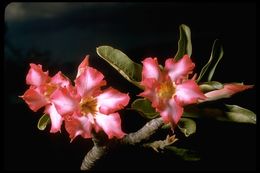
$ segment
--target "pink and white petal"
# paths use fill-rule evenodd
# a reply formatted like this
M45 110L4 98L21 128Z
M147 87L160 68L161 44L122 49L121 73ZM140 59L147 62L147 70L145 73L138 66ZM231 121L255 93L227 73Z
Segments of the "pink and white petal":
M167 59L165 63L165 68L167 72L168 70L168 75L172 78L170 79L176 83L184 78L186 78L188 74L192 73L193 68L194 70L195 65L192 61L190 57L188 55L184 55L180 60L176 62L175 60L171 58Z
M175 96L174 98L170 99L166 105L164 105L164 108L160 110L158 110L158 111L162 117L165 123L169 123L170 122L173 126L174 127L179 121L183 113L183 108L178 102Z
M84 138L90 138L92 137L91 133L92 127L93 126L89 120L90 119L86 116L78 116L74 114L70 119L65 119L65 128L68 133L69 133L69 137L71 138L71 142L79 135L80 135Z
M23 96L19 96L28 104L29 108L35 112L39 109L47 104L48 104L48 102L46 98L39 90L39 89L32 87L31 87L27 90L26 91Z
M57 111L54 105L52 104L47 106L46 105L45 113L49 114L50 115L51 123L51 128L50 132L52 133L56 133L56 132L60 131L63 119L59 113Z
M244 85L240 83L227 83L229 84L225 84L223 88L218 90L211 91L205 94L205 95L207 98L207 99L200 101L203 102L208 101L212 101L224 98L228 98L235 94L239 92L241 92L247 89L249 89L253 87L253 85Z
M51 96L50 98L52 103L54 104L56 108L58 113L63 116L67 114L70 114L76 111L77 111L78 105L78 100L75 99L69 92L66 88L60 88L56 90L55 90Z
M142 80L140 84L142 85L140 86L144 86L145 90L148 89L152 89L156 88L159 84L159 83L156 79L152 78L149 78Z
M144 80L148 78L153 78L157 80L159 80L161 74L159 66L157 59L158 58L146 58L143 62L142 60L143 65L142 74L142 80Z
M89 63L89 55L86 55L84 59L78 67L77 75L76 78L81 75L82 72L88 67Z
M157 92L156 89L160 84L158 81L153 78L148 78L146 79L142 81L141 80L141 85L145 88L143 92L138 95L139 96L141 96L146 98L152 102L153 107L156 107L158 104L159 100L158 96L156 92Z
M70 84L71 85L69 85L66 87L65 87L73 98L76 100L79 100L80 102L81 98L81 97L77 92L76 86L75 88L74 86Z
M106 83L106 81L102 79L104 78L103 74L95 69L94 68L88 67L83 71L75 81L75 86L79 95L83 98L87 97L88 96L92 96L96 94L96 92L100 90L100 87L105 85Z
M71 83L68 77L66 77L60 70L58 73L54 75L51 79L51 82L50 83L58 85L62 87L68 87Z
M26 82L28 85L39 86L44 84L50 80L50 77L48 75L48 70L47 72L43 72L42 67L40 64L38 65L32 63L31 62L29 71L26 77Z
M97 125L102 128L107 135L108 135L109 139L114 138L112 137L121 138L126 134L122 131L121 126L121 119L119 114L118 113L114 113L109 115L105 115L100 113L97 113L95 118L96 120Z
M196 82L192 80L188 80L184 82L183 83L176 86L176 92L175 92L177 100L178 100L180 104L184 106L184 105L193 104L198 102L198 100L202 100L207 98L206 97L202 92Z
M114 113L114 112L124 108L128 103L130 99L129 95L127 94L122 93L115 89L110 87L110 88L107 89L102 93L96 97L97 99L97 103L99 107L99 111L104 114L109 114Z
M143 97L147 99L152 102L152 107L157 108L160 102L160 98L155 91L156 90L152 90L148 89L138 95L139 96Z

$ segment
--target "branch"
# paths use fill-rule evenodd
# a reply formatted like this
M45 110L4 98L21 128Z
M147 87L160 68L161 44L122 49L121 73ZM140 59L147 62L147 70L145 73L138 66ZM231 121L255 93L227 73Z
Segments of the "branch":
M85 156L80 169L83 170L89 170L94 166L96 162L102 158L103 156L107 154L109 150L111 150L112 147L115 147L115 144L117 144L114 139L110 140L108 138L106 134L102 131L101 131L98 133L94 132L96 131L94 129L92 132L92 140L94 144L94 145L90 151Z
M92 149L88 152L83 161L80 169L83 170L89 170L95 165L96 161L101 159L108 151L108 148L106 146L102 146L104 147L94 145Z
M92 141L93 139L94 144L93 148L87 153L83 161L82 160L81 170L90 170L95 164L98 160L99 160L112 149L119 144L130 145L134 145L139 143L144 140L148 140L152 134L153 135L163 124L163 122L162 118L157 118L150 121L144 125L141 129L136 132L128 134L124 138L116 140L108 140L106 134L105 136L104 132L98 134L94 132L93 131L93 136Z
M134 145L141 142L143 140L148 140L156 131L157 130L163 125L163 121L162 118L157 118L152 120L147 123L139 130L137 132L131 133L127 135L122 139L121 138L121 143L123 144L127 144Z

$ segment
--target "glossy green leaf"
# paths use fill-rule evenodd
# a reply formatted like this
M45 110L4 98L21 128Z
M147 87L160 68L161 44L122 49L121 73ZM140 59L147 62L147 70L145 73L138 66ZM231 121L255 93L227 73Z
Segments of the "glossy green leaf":
M216 81L211 81L209 82L205 82L199 85L200 89L203 93L209 92L215 90L221 89L225 86L221 83Z
M137 86L137 87L142 88L139 83L141 80L142 66L139 64L134 62L125 54L121 51L110 46L98 46L96 50L98 55L106 61L114 68L125 78L130 82Z
M184 107L184 111L182 117L183 118L201 118L203 117L202 113L202 109L197 106L191 105L186 106Z
M222 58L224 53L223 50L223 48L220 43L218 39L216 39L213 44L212 51L211 50L211 55L207 63L202 69L197 80L198 83L203 77L207 72L208 74L207 81L211 81L212 77L219 62Z
M170 151L174 153L175 155L180 157L181 158L186 161L198 161L200 160L200 156L199 153L193 150L183 148L179 148L175 146L166 146L165 148Z
M153 119L159 116L159 112L158 114L152 106L151 107L151 102L146 99L137 99L131 104L131 108L137 111L143 116L146 118L151 119Z
M191 106L187 108L185 108L183 116L185 118L202 118L211 119L219 121L224 121L240 123L249 123L256 124L256 114L253 112L249 110L236 105L226 105L226 108L220 108L222 109L216 108L199 108L195 106Z
M177 125L178 127L181 131L186 137L190 136L190 135L195 133L196 131L196 124L194 120L187 118L181 118Z
M47 114L43 114L41 118L39 120L37 126L39 130L44 130L46 127L50 122L50 116Z
M232 121L236 122L245 123L249 123L256 124L256 114L253 112L249 110L236 105L227 105L226 103L226 108L227 106L228 110L226 113L227 118Z
M188 54L190 57L192 53L192 51L191 34L190 29L187 25L183 24L179 26L180 33L180 37L178 43L178 50L175 56L175 59L178 60L182 58L185 54Z

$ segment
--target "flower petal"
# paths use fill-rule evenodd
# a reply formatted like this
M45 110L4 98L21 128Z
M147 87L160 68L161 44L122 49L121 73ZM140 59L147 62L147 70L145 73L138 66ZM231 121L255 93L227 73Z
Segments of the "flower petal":
M145 87L145 90L137 96L141 96L145 98L146 98L152 102L152 106L155 107L157 107L159 103L159 98L156 92L156 88L157 88L159 84L158 81L157 81L153 78L148 78L144 80L141 83L141 85Z
M201 102L210 101L216 100L224 98L228 98L235 94L236 93L243 91L247 89L249 89L253 87L253 85L244 85L240 83L227 83L229 84L225 84L223 88L218 90L211 91L205 94L205 95L207 98L206 100L202 100Z
M58 85L62 87L67 87L71 84L69 78L67 78L60 70L58 73L54 75L51 79L51 80L50 84L51 83Z
M114 113L109 115L105 115L100 113L97 113L96 116L95 115L97 125L101 127L108 136L110 140L112 137L121 138L126 134L122 131L121 126L121 122L120 115L118 113Z
M57 110L58 113L63 116L64 115L69 114L77 110L78 106L78 100L75 99L69 92L66 88L60 88L56 90L55 90L51 96L51 101L55 106Z
M71 143L75 137L79 135L80 135L84 138L89 138L93 137L91 135L92 125L87 116L78 116L74 114L74 115L69 118L70 119L65 119L65 128L68 133L69 133L69 137L71 138Z
M59 113L57 111L54 105L52 104L47 106L46 105L45 113L49 114L50 115L51 123L51 128L50 132L52 133L56 133L56 132L60 131L60 130L62 123L63 119Z
M81 74L87 67L89 63L89 55L86 55L84 59L78 67L78 70L76 78L81 75Z
M26 77L26 83L29 85L39 86L44 84L50 80L50 77L48 75L48 70L47 72L43 72L42 67L40 64L38 65L31 63L30 66L30 68L28 73Z
M128 103L130 99L130 97L126 94L120 92L112 88L109 88L106 90L98 96L96 97L97 99L98 104L100 107L99 106L99 111L104 114L109 114L114 113L114 112L124 108Z
M31 87L24 93L24 95L20 97L27 103L31 110L33 110L35 112L39 109L47 104L48 104L48 102L46 98L42 93L39 88Z
M195 65L191 60L188 55L184 55L184 57L178 61L177 62L173 59L171 58L167 59L165 63L165 68L167 72L168 70L168 74L175 83L180 83L179 81L183 79L183 78L187 78L187 75L191 73L195 66Z
M96 69L89 67L83 71L75 81L75 85L78 93L82 98L84 98L88 96L92 96L97 94L97 93L100 89L100 87L106 84L106 81L102 79L104 78L103 74L96 70Z
M165 123L169 123L169 122L174 126L178 123L183 113L183 108L178 102L176 98L177 97L175 97L171 99L166 103L168 104L164 105L164 108L160 110L158 110L163 119Z
M159 84L159 83L156 79L152 78L149 78L145 79L141 81L141 85L144 86L145 90L148 89L155 89Z
M158 58L146 58L143 62L142 60L143 65L142 74L142 80L144 80L148 78L155 78L153 79L159 80L161 72L160 71L159 65L157 59Z
M195 81L191 80L188 80L184 82L183 83L176 86L176 97L178 101L179 101L181 105L186 105L190 104L197 103L199 99L206 99L205 95L202 93L198 85L197 85Z

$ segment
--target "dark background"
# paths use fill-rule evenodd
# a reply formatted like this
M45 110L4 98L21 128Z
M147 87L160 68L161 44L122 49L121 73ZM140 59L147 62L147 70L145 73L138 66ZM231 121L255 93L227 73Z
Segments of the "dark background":
M140 91L122 77L110 66L98 57L95 51L96 47L102 45L110 45L123 51L137 63L149 56L157 57L162 65L166 58L173 57L177 50L178 35L179 33L178 26L183 23L191 28L193 51L192 58L196 65L195 72L199 72L209 58L213 41L217 38L221 40L224 48L224 57L219 64L213 79L222 82L244 82L244 84L255 84L253 89L240 93L229 99L222 100L225 103L238 105L256 112L256 4L252 3L179 3L103 3L11 3L5 8L4 87L4 165L6 170L79 170L83 158L92 145L92 141L78 137L72 143L63 128L62 133L52 134L48 133L50 126L44 131L37 130L37 122L42 112L33 113L28 107L18 96L23 94L27 88L25 78L29 68L29 63L39 63L53 75L60 70L70 78L74 79L77 67L86 54L90 54L90 65L102 72L106 77L108 84L123 92L129 92L133 100ZM202 158L200 162L185 162L175 157L171 153L161 154L148 149L141 149L137 147L121 148L105 157L94 169L101 170L232 170L256 170L256 129L255 125L217 122L206 120L197 121L197 133L191 137L175 144L200 151ZM125 132L129 133L137 130L145 123L145 119L133 112L121 111L122 125Z

